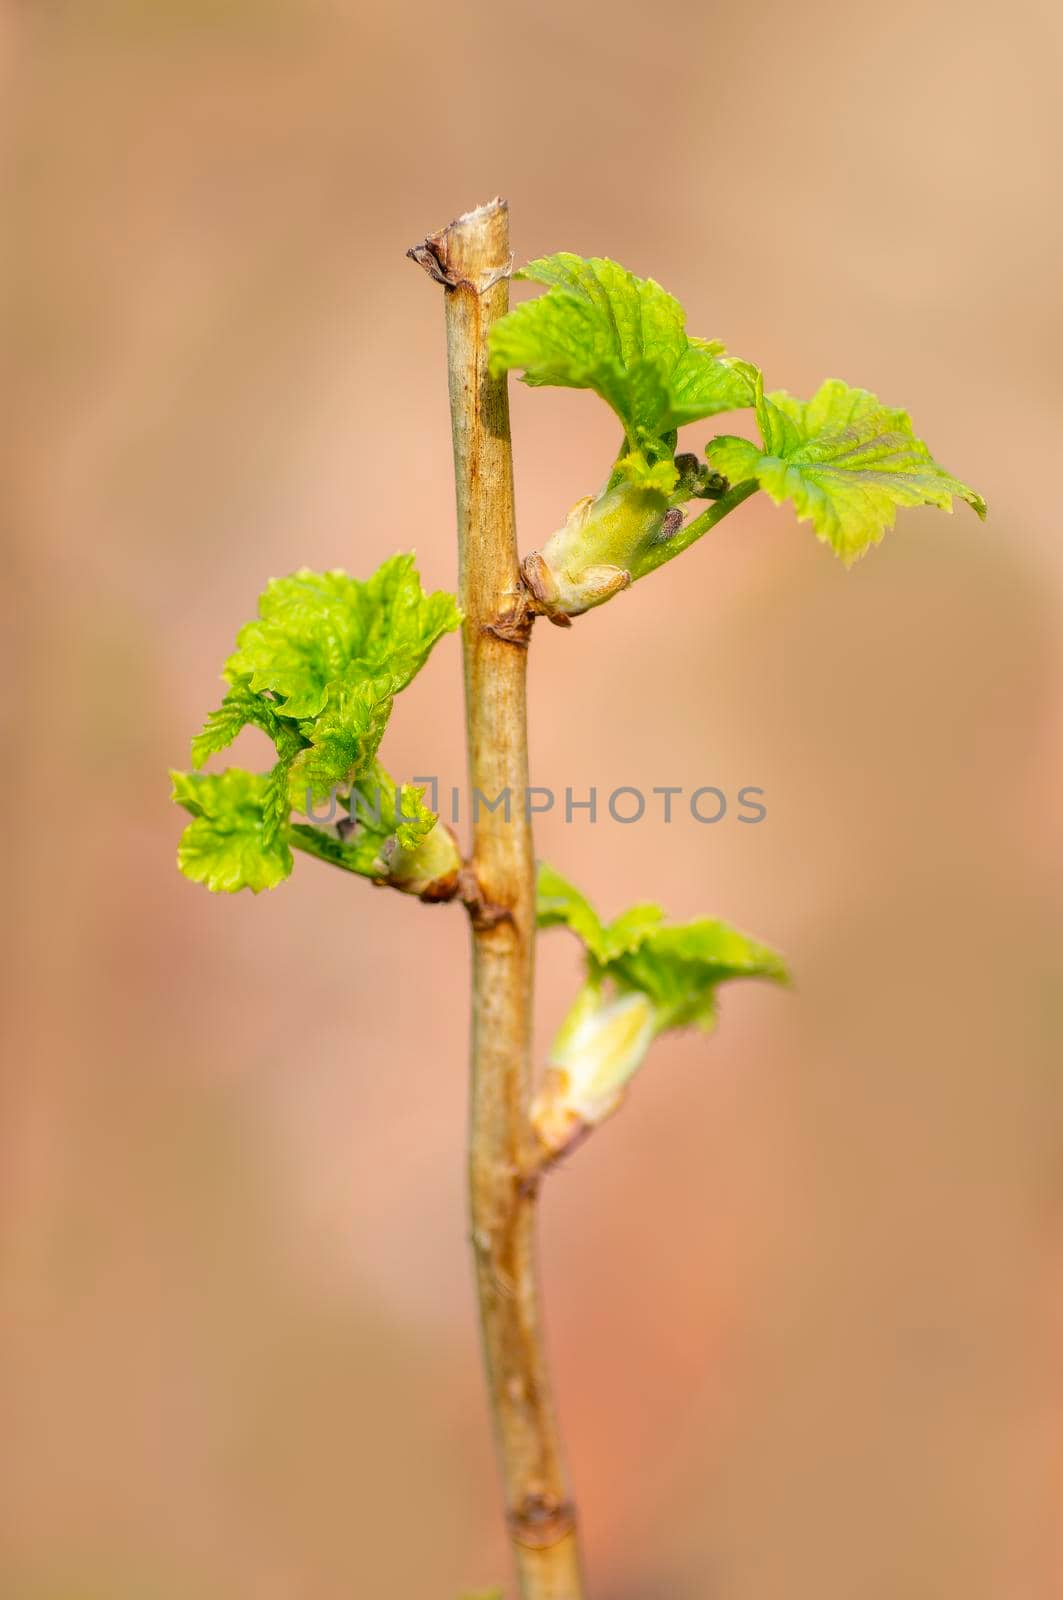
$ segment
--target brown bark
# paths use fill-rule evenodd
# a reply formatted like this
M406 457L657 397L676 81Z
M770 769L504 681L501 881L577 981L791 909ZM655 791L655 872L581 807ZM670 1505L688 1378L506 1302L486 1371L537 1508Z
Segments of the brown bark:
M471 871L479 890L480 915L473 906L472 1075L469 1162L471 1225L487 1380L506 1495L508 1523L524 1600L582 1600L574 1511L568 1494L543 1342L535 1257L537 1154L528 1116L531 1093L530 1042L535 926L535 860L524 800L528 784L525 685L530 621L521 600L506 379L492 379L487 372L487 337L490 324L508 309L509 251L507 204L497 199L460 218L409 252L445 289L450 400L456 480L469 774L474 819ZM493 803L508 792L510 805L488 810L478 795Z

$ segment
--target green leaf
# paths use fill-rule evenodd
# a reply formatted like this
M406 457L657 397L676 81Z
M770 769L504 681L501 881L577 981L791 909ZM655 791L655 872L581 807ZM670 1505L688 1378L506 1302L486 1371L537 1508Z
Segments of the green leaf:
M364 585L362 604L366 630L357 657L373 674L390 672L395 693L406 687L422 667L438 639L461 626L462 616L454 596L444 590L426 594L422 589L413 554L400 554L383 563Z
M894 524L897 507L928 504L951 512L954 496L964 499L983 519L987 511L983 498L936 463L925 443L915 435L908 412L884 406L873 393L828 379L807 403L780 390L765 396L758 376L755 408L763 445L724 435L706 447L710 464L733 483L755 479L777 504L788 499L794 503L799 521L810 520L816 532L848 565L879 540Z
M664 914L658 905L646 903L632 906L603 928L598 959L603 966L608 967L624 956L636 952L662 923Z
M572 930L594 957L600 958L603 952L603 927L596 913L582 894L546 862L541 862L538 869L537 882L537 923L539 927L566 926Z
M414 852L435 828L438 818L424 802L424 787L405 784L399 787L379 763L375 763L355 784L354 809L358 839L364 849L372 848L376 858L380 858L392 840L402 852Z
M287 827L293 807L291 795L291 771L296 758L305 747L305 740L296 726L278 717L273 735L279 759L266 777L263 793L263 838L266 845L271 845L281 830Z
M637 948L663 918L661 907L650 904L634 905L608 925L603 924L585 897L567 880L546 862L540 862L537 877L537 923L540 928L563 925L577 935L598 967L605 967L620 956Z
M273 703L251 690L245 682L238 682L226 695L220 708L210 713L202 732L193 738L191 748L193 765L198 771L210 755L229 747L245 726L256 725L275 741L278 737L279 721Z
M722 981L743 977L757 977L785 981L788 975L780 955L722 921L700 918L689 923L652 927L638 946L613 960L608 973L622 990L636 990L651 997L657 1009L659 1030L696 1024L707 1029L715 1021L715 990Z
M376 878L378 874L374 867L375 854L368 856L358 840L352 841L341 838L335 833L322 827L301 823L292 823L291 828L291 845L319 859L365 877Z
M619 458L614 466L610 482L615 483L625 482L639 488L656 490L668 498L672 495L680 479L680 474L674 461L666 457L650 463L641 451L633 451Z
M240 631L237 650L225 667L232 688L192 745L195 766L228 745L249 722L263 729L275 743L277 759L271 771L256 778L240 771L222 775L213 789L183 775L173 797L194 812L194 822L182 838L181 868L189 876L220 890L269 887L292 870L289 843L412 893L439 894L455 882L462 862L454 840L424 804L422 790L406 787L400 793L375 758L397 693L409 683L440 636L458 626L461 619L452 595L424 593L411 555L399 555L386 562L365 583L337 570L318 575L307 570L269 584L260 601L258 618ZM368 774L377 780L383 796L375 825L361 827L354 842L307 827L293 834L290 811L356 784Z
M525 383L590 389L604 399L619 416L631 447L670 457L675 443L665 437L684 423L753 404L753 370L745 363L723 357L720 343L687 336L682 306L652 279L640 279L610 259L581 257L565 252L531 262L516 275L545 285L548 293L514 308L491 328L490 369L495 376L513 368L523 368Z
M392 803L391 826L400 847L405 851L415 850L428 835L436 825L438 818L424 802L424 786L404 784L398 789L391 785L397 797Z
M319 574L304 569L287 578L271 580L259 601L259 617L239 630L236 650L226 663L225 675L232 684L245 680L254 692L267 691L282 698L281 713L296 720L317 716L327 704L330 685L341 679L349 684L365 677L390 677L392 694L405 687L420 669L438 638L459 625L461 617L453 597L443 592L424 594L412 555L398 555L385 562L367 582L355 579L339 569Z
M590 977L596 986L608 977L620 991L638 991L650 997L656 1008L656 1031L696 1023L706 1026L713 1022L713 995L717 984L731 977L761 977L784 981L787 975L784 963L777 953L721 921L703 918L683 924L665 924L660 906L645 904L633 906L609 924L604 924L582 894L545 862L539 867L537 918L540 927L564 925L574 932L587 949Z
M347 786L374 758L391 713L393 677L359 679L351 683L340 678L329 685L326 706L315 719L303 722L301 731L311 742L291 760L289 790L292 806L302 808L309 792L315 800L325 799L335 788Z
M715 1020L715 993L721 981L741 977L760 977L786 981L786 969L778 954L720 921L705 919L668 926L656 905L635 905L606 926L575 887L544 863L539 868L538 921L540 927L567 925L586 948L586 979L552 1043L547 1068L531 1106L531 1124L547 1162L564 1154L588 1129L599 1125L617 1110L656 1037L664 1031L693 1024L710 1029Z
M193 820L184 830L178 848L178 867L185 876L215 892L232 893L247 887L255 893L274 887L291 873L292 859L285 828L267 843L263 813L267 777L233 769L214 775L171 773L173 784L172 799L190 813Z

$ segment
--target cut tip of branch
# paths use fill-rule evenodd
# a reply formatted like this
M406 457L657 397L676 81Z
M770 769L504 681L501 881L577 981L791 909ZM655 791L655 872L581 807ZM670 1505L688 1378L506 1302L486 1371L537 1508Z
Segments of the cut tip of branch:
M512 272L514 258L508 250L508 201L496 196L484 204L462 214L447 225L408 249L406 255L420 266L432 280L452 291L462 285L482 295ZM463 268L470 247L475 243L478 260L493 255L497 258L473 280Z
M488 201L459 216L449 227L456 227L462 225L479 225L488 217L499 211L508 211L508 201L500 196L496 196Z

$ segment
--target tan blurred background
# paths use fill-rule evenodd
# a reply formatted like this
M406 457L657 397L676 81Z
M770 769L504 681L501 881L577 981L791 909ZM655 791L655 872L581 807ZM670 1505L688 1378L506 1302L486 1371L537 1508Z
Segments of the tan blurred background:
M426 231L500 189L509 197L518 258L561 248L612 254L682 297L695 332L720 337L799 394L835 373L909 406L940 457L991 499L990 523L918 511L850 574L784 512L754 502L693 553L567 634L540 628L533 654L532 777L543 785L765 787L763 826L543 821L540 847L609 910L655 895L675 914L719 913L787 951L798 979L792 995L752 986L727 995L719 1034L662 1043L624 1113L548 1186L543 1247L551 1342L597 1600L1048 1600L1063 1593L1063 1096L1060 1089L1060 327L1061 13L1049 3L717 6L341 4L27 0L3 13L8 534L9 1037L2 1120L3 1600L452 1600L461 1588L509 1579L480 1380L463 1222L466 936L456 914L404 904L306 860L274 895L215 900L177 877L166 774L219 694L218 669L265 578L308 562L365 572L396 547L416 546L431 584L453 584L452 494L439 295L402 255ZM530 548L604 472L616 431L592 397L516 388L513 407L523 544ZM451 639L399 707L384 750L395 771L462 781L458 645ZM557 934L544 942L538 1026L543 1047L575 982L575 950Z

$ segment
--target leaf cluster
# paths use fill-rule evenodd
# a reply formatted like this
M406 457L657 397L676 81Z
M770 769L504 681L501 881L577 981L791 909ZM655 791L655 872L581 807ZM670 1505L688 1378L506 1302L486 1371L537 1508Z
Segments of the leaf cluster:
M608 980L619 993L642 993L653 1003L655 1032L694 1024L706 1030L715 1025L716 991L721 982L739 977L757 977L786 982L787 971L779 954L720 920L703 918L677 924L667 922L659 905L648 903L631 906L611 922L604 923L583 894L545 862L539 868L537 891L537 918L539 927L566 926L584 946L588 979L597 988Z
M545 286L547 292L514 308L491 329L491 371L521 370L525 383L589 389L606 401L624 426L624 441L602 495L630 483L659 493L662 539L675 532L663 522L669 507L693 498L716 497L731 486L754 482L779 504L786 499L847 564L864 552L892 526L897 506L931 505L949 511L956 496L984 517L986 504L974 490L941 467L915 432L907 412L886 405L870 392L831 378L806 402L779 390L765 395L762 376L755 364L727 355L720 341L688 335L682 306L652 279L641 279L611 260L561 253L531 262L517 275ZM675 454L678 428L687 422L753 407L761 436L760 444L731 435L718 436L706 446L706 463ZM582 557L566 546L559 566L569 573L607 561L616 565L623 553L611 529L609 552L589 547L598 520L584 516ZM635 579L652 565L638 559L645 533L639 528L626 568Z
M396 697L416 676L439 639L461 623L453 595L423 592L412 555L390 557L367 581L358 580L339 570L317 573L305 569L269 583L259 601L257 617L242 627L222 673L230 689L192 743L193 774L173 773L173 798L194 817L180 840L178 862L185 875L219 893L272 888L292 871L292 845L366 876L388 875L388 856L414 854L438 826L419 789L397 788L376 758ZM268 773L254 775L235 768L209 777L197 772L210 756L227 749L247 725L261 729L275 745L275 760ZM340 792L355 796L358 826L353 841L290 821L293 813Z

